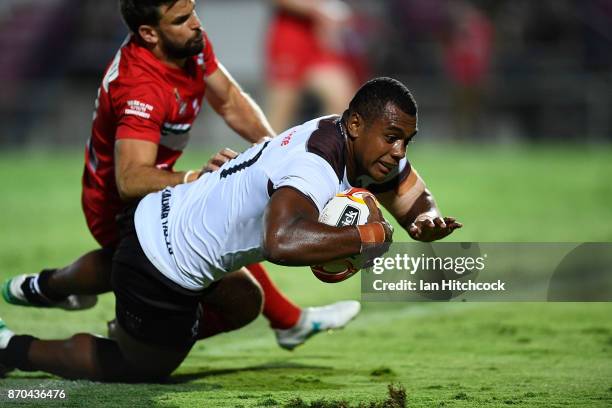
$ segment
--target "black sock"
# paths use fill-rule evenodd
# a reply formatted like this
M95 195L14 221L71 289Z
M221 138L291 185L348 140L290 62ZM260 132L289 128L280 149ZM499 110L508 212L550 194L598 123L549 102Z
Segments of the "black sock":
M24 371L36 371L32 366L28 358L28 353L32 342L39 339L32 336L26 335L15 335L10 340L6 348L4 349L0 349L0 362L8 367L15 368Z
M67 296L58 294L50 288L49 283L49 279L58 269L45 269L41 271L38 277L38 286L40 291L43 296L50 300L54 302L58 302L66 299Z
M50 276L55 270L53 269L45 269L37 276L27 277L24 281L21 286L22 291L25 297L32 305L44 307L45 306L49 306L53 303L65 299L65 297L59 297L49 293L48 280Z

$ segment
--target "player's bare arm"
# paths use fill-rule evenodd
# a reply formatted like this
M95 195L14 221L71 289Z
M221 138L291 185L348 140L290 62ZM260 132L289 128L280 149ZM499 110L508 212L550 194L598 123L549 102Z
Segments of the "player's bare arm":
M263 248L265 258L274 263L285 265L302 266L319 264L361 253L364 244L374 244L386 242L390 242L392 238L392 231L379 211L371 211L371 215L366 226L356 227L336 227L323 224L318 222L319 213L315 205L305 195L292 188L284 187L279 189L272 195L264 216L264 237ZM366 200L369 207L377 210L372 198ZM379 234L376 238L373 234Z
M120 139L115 144L115 179L120 197L124 200L129 200L142 197L151 192L158 191L168 186L174 186L190 180L185 180L186 172L171 172L159 169L155 166L155 162L158 148L157 144L147 141L132 139ZM200 172L193 172L188 176L195 180L198 176Z
M244 92L223 66L219 63L219 68L210 75L205 77L205 81L207 85L206 98L215 111L220 115L231 128L248 141L255 143L265 137L275 136L276 134L258 105L249 95Z
M195 181L201 174L218 170L221 166L238 155L235 151L226 147L210 158L206 165L201 170L195 170L172 172L158 169L155 165L155 159L157 155L157 145L151 142L133 139L123 139L116 142L115 149L115 172L116 182L120 196L124 200L139 198L149 193L161 190L166 187L188 182Z
M385 206L403 228L407 230L412 238L418 241L429 242L441 239L451 234L455 230L463 226L452 217L443 217L437 206L435 200L416 170L412 169L409 175L394 191L383 193L378 196L379 201Z

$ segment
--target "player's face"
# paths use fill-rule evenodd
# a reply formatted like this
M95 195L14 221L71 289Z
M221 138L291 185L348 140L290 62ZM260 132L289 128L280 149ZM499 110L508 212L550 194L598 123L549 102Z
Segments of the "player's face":
M358 175L366 174L377 181L381 181L398 166L401 159L405 157L407 144L417 132L417 118L402 111L390 102L385 108L382 115L371 123L365 123L353 129L353 133L358 135L354 142L354 152Z
M181 59L196 55L202 51L204 46L203 37L203 29L200 21L195 11L195 0L179 0L170 6L160 6L161 19L158 25L158 32L160 39L160 45L167 56L174 59Z

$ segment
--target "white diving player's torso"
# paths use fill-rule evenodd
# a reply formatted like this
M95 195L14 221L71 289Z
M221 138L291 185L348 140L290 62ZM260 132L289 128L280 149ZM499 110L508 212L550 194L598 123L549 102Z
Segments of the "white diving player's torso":
M200 291L226 274L247 265L262 261L263 215L271 194L278 188L290 186L310 198L320 211L335 194L351 187L346 177L345 154L346 132L337 116L326 116L290 129L264 144L255 145L224 165L217 172L205 174L195 182L181 185L148 195L140 202L135 214L135 225L138 238L146 256L159 271L172 281L189 290ZM392 190L410 171L410 166L404 158L397 169L390 173L384 183L374 184L367 176L359 179L356 187L368 188L374 192Z

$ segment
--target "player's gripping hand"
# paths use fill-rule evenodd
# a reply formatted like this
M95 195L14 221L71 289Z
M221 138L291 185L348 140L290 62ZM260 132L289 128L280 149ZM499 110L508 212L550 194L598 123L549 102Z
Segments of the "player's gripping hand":
M374 198L371 196L365 196L364 200L369 210L369 214L368 219L366 225L372 223L381 223L384 229L385 235L384 242L392 242L392 238L394 230L392 225L388 221L384 219L382 212L376 203Z
M184 174L183 183L188 183L192 182L196 180L204 174L210 172L216 171L224 164L229 161L238 156L238 153L228 148L224 148L213 156L201 170L189 170Z
M451 234L455 230L460 228L464 225L456 221L456 219L452 217L438 217L422 216L424 217L419 217L409 226L408 230L409 234L413 239L424 242L429 242L441 239Z
M202 169L201 173L212 172L217 170L227 162L237 157L238 153L229 148L225 148L220 151L212 157Z
M365 260L364 267L368 267L372 265L375 258L379 257L388 251L392 241L394 229L384 218L380 209L377 205L373 197L365 195L364 200L369 210L369 216L366 224L358 227L362 241L361 254L365 254Z

